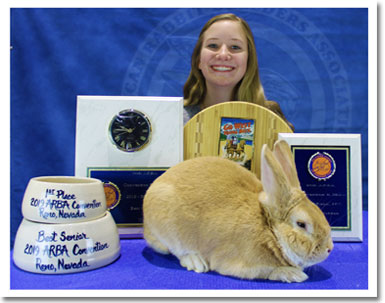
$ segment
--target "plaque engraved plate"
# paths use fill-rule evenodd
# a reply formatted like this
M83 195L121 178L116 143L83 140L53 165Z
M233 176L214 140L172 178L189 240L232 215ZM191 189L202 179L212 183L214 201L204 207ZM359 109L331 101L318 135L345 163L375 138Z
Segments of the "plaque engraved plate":
M105 183L105 188L106 196L111 198L107 203L117 225L119 229L133 227L142 227L143 221L142 208L143 198L148 188L155 179L165 172L168 168L149 168L145 167L139 168L96 168L88 168L88 176L90 177L99 179ZM118 192L117 196L113 195Z
M333 230L351 230L351 197L350 193L351 189L350 178L350 146L329 148L321 146L301 146L291 145L302 188L306 193L310 200L317 204L324 213Z

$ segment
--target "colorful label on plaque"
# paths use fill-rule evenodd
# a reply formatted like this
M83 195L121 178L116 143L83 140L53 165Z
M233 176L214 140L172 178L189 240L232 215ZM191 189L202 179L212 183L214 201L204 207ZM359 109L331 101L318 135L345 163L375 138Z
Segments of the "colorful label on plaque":
M333 158L329 153L323 152L317 152L309 159L308 166L308 170L312 177L313 176L315 179L320 180L326 180L333 176L336 170L336 166L335 162Z
M249 169L251 168L251 161L253 153L254 145L254 141L255 121L250 119L230 118L222 118L221 121L220 133L219 152L219 156L229 159L238 163Z
M106 199L107 209L110 210L116 207L119 203L121 199L121 193L118 186L115 184L111 182L105 182L104 185L104 189L106 197Z

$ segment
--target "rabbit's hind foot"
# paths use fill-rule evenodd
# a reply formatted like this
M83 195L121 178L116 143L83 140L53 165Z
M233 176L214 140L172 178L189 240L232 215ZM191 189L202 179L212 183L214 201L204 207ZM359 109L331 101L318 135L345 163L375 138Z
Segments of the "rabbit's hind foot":
M179 257L181 266L182 266L188 269L188 270L192 270L198 273L206 272L209 271L209 267L207 263L199 253L191 253L181 256L180 259Z
M294 282L302 282L309 278L308 277L301 269L287 266L288 267L279 267L272 271L268 278L270 280L280 281L289 283Z

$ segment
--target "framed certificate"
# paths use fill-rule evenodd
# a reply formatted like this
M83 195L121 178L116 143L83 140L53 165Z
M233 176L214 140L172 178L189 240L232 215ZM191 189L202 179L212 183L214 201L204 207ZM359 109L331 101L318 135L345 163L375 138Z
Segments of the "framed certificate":
M319 206L324 213L332 228L332 237L334 241L362 241L362 192L361 169L361 142L359 134L292 134L280 133L278 138L286 140L290 144L293 154L297 169L298 175L302 188L306 193L309 199Z

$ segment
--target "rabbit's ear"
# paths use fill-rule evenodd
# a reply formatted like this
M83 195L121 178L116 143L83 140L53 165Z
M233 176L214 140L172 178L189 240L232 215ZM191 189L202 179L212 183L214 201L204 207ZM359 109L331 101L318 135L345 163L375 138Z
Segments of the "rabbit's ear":
M283 170L283 171L288 179L291 186L295 188L301 189L300 183L298 177L297 171L292 153L289 145L286 141L282 140L279 140L275 142L273 152L276 158L280 164Z
M267 198L263 201L261 201L268 209L271 215L277 218L282 218L287 209L287 204L291 195L291 186L280 164L276 159L272 152L266 144L262 147L261 158L261 179L264 191L267 195Z

